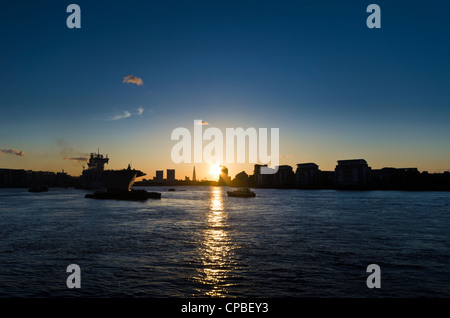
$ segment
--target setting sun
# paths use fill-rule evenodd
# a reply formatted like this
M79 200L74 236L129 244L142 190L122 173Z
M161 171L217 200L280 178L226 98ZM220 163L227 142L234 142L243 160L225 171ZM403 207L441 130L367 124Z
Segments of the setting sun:
M210 169L209 174L215 179L217 179L219 176L221 172L221 165L219 164L212 164L211 166L210 164Z

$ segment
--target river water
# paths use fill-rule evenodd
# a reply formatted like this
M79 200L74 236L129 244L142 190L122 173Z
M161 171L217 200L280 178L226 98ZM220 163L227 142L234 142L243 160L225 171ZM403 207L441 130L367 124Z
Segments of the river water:
M227 197L226 187L176 187L181 191L169 192L167 187L150 187L149 191L162 192L162 199L143 202L132 202L85 199L83 190L51 188L49 192L34 194L22 189L0 189L0 296L39 297L70 296L97 297L403 297L450 297L450 192L355 191L253 189L258 195L254 198ZM379 264L381 272L381 289L369 289L365 283L369 275L366 271L368 264ZM66 267L75 263L81 268L81 289L68 289Z

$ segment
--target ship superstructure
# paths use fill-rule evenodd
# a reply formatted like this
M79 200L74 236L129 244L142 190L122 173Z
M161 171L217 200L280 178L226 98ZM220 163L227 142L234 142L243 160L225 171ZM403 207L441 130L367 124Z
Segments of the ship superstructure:
M136 178L145 175L142 171L134 169L133 170L129 164L127 169L119 170L105 170L104 166L109 163L109 159L107 155L105 156L99 153L91 153L90 156L87 169L83 170L82 175L80 178L80 187L86 189L101 189L123 191L129 191Z

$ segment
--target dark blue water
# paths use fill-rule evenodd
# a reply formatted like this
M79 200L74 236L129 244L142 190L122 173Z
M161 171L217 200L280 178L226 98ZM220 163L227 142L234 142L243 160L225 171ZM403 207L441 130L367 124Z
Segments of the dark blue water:
M44 297L61 296L113 297L117 296L148 297L194 297L198 296L263 297L450 297L450 192L390 192L378 191L364 192L255 189L257 198L228 198L223 187L178 187L187 191L168 192L166 187L149 189L162 192L162 199L145 202L127 202L84 199L85 191L70 189L52 189L47 193L32 194L23 189L0 189L0 296ZM381 289L369 289L366 284L368 264L378 264L381 269ZM81 267L81 289L68 289L66 267L74 263Z

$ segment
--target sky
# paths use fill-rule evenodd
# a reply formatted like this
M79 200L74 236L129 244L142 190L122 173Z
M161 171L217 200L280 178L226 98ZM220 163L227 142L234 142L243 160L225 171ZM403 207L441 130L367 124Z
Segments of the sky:
M202 120L224 131L228 128L280 128L280 164L316 162L321 170L334 170L337 160L364 158L374 170L384 167L414 167L431 172L442 172L450 169L450 93L450 34L449 3L442 1L346 1L276 0L146 1L18 1L3 1L0 12L0 168L58 171L64 170L72 175L80 175L88 153L99 151L110 156L109 169L123 169L130 163L151 178L157 170L176 169L176 178L192 177L193 164L175 164L171 158L171 149L177 143L169 138L176 127L194 128L194 119ZM81 29L68 29L66 7L73 2L81 7ZM373 2L381 7L381 29L368 29L366 7ZM243 170L252 174L253 164L227 164L232 176ZM198 178L212 179L208 164L195 164Z

